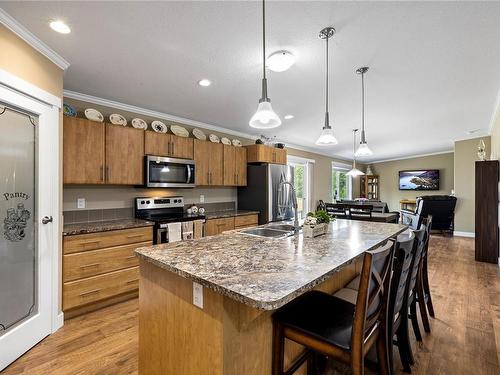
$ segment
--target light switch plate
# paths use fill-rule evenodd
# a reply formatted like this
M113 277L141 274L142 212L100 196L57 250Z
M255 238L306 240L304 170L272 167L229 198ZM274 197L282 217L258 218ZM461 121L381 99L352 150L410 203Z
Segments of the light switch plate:
M77 201L77 208L80 209L84 209L86 206L86 202L85 198L78 198Z
M198 307L202 309L203 309L203 286L195 282L193 282L193 304Z
M205 199L204 195L200 195L200 203L204 203Z

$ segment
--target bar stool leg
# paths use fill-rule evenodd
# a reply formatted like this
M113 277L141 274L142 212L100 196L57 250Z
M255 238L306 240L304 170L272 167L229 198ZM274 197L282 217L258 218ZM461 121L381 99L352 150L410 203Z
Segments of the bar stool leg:
M417 279L416 291L416 295L418 302L421 317L425 332L430 333L431 329L426 306L425 296L423 288L422 273L421 271L420 274Z
M423 268L423 286L424 292L426 296L426 302L429 313L429 315L433 318L435 318L435 315L431 295L428 276L428 272L427 255L424 259Z
M388 358L388 348L387 331L385 328L381 329L381 330L377 339L376 346L378 363L381 375L390 375L391 373L388 363L389 359ZM392 344L391 347L392 349Z
M272 368L272 375L283 375L284 371L284 348L285 340L283 332L283 328L281 324L277 322L273 322L273 345Z
M410 308L410 318L412 322L412 325L415 336L417 341L422 341L422 337L420 331L418 323L418 319L416 309L416 300L415 300L411 303Z

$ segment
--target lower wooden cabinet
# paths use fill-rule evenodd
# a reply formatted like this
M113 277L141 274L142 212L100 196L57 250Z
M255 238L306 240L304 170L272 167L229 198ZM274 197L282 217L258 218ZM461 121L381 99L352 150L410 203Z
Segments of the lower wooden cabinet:
M258 215L256 214L250 214L252 215L236 216L235 219L235 229L239 229L244 228L257 226L258 224Z
M210 236L220 234L226 231L237 229L241 229L249 227L253 227L258 225L258 214L250 214L248 215L238 216L225 218L213 219L207 219L205 225L205 236Z
M138 291L138 261L134 254L134 250L139 247L152 245L152 227L145 227L63 237L63 309L66 319L113 303L117 301L136 296Z

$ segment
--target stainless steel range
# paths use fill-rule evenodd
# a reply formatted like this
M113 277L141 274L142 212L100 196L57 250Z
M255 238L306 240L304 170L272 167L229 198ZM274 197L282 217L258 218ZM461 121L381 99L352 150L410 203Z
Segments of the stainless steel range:
M184 222L205 219L205 215L197 215L187 214L184 210L184 198L181 196L176 196L174 197L141 197L135 199L135 217L137 218L154 222L153 241L154 244L166 243L169 242L169 223Z

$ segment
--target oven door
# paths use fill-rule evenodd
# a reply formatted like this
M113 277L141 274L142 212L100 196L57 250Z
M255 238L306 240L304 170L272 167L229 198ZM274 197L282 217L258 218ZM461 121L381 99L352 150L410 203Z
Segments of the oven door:
M145 179L147 187L183 188L195 187L195 161L193 160L180 159L148 155L145 158Z

